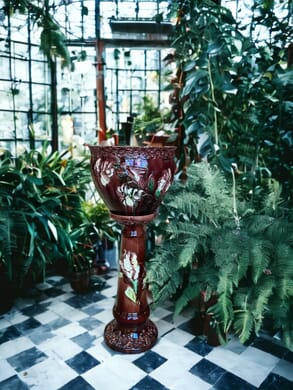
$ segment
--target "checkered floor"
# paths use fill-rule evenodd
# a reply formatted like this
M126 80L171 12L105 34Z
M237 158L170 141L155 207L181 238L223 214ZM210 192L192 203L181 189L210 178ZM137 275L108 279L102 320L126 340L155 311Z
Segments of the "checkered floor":
M227 346L212 347L207 344L205 339L194 335L191 315L187 313L176 318L174 323L169 304L152 312L151 319L158 325L159 337L157 344L149 351L135 355L127 355L114 352L107 347L103 340L104 326L111 320L117 279L116 272L112 271L105 278L93 280L92 290L83 295L74 294L68 282L61 276L49 277L46 283L40 285L26 298L19 299L9 313L0 316L0 390L18 390L27 389L54 390L86 390L90 389L107 390L128 390L193 389L246 390L250 389L281 390L293 390L293 354L273 339L265 337L255 339L248 345L244 346L233 336Z

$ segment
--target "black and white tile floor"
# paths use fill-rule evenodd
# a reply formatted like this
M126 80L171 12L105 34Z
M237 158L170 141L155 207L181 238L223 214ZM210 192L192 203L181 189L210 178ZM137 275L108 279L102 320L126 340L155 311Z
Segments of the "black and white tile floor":
M49 277L46 283L39 285L30 297L19 299L11 311L0 317L0 390L38 389L43 390L87 390L91 389L106 390L150 390L170 389L189 390L193 389L246 390L254 389L271 390L293 390L293 354L277 342L267 337L254 339L249 345L243 346L234 336L226 346L214 347L207 345L204 338L192 335L191 318L187 313L177 317L173 323L170 306L158 308L151 315L152 320L156 322L159 330L159 338L157 344L149 351L135 355L120 354L108 349L103 340L104 325L111 320L117 279L116 272L111 272L105 279L105 283L99 288L94 288L86 295L77 295L73 293L70 286L64 278L59 276Z

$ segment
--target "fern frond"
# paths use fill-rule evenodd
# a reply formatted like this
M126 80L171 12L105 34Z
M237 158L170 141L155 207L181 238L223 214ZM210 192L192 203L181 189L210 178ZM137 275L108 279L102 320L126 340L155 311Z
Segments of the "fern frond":
M251 236L255 236L259 234L261 234L273 224L274 220L273 216L267 215L257 215L253 214L253 215L247 217L246 221L246 225L249 232Z
M274 278L270 275L264 275L258 280L258 284L250 287L249 296L249 301L251 305L251 310L255 318L263 317L263 313L266 306L271 295L272 295L275 284Z
M293 247L289 247L288 245L281 243L280 243L276 246L274 256L275 254L275 259L272 269L273 267L273 272L274 272L280 277L284 277L282 276L287 275L293 278Z
M264 197L263 205L263 209L268 212L271 210L275 211L283 202L283 199L281 198L282 188L279 182L274 179L270 179L268 183L268 186L269 192L265 198Z
M186 214L186 216L190 218L189 219L193 218L197 219L199 217L201 210L205 208L205 203L204 198L195 192L190 192L184 191L178 199L173 197L168 203L169 207L173 208L180 211L180 213Z
M246 276L250 264L249 259L249 254L250 238L246 235L245 231L233 229L231 230L225 230L221 232L216 236L215 236L210 245L214 253L214 260L219 269L223 270L230 275L233 285L237 287L241 279Z
M198 284L194 283L189 283L188 286L183 289L182 293L176 301L175 306L174 314L175 316L181 313L184 308L196 297L198 296L201 290L200 289Z
M197 240L189 240L182 248L179 253L178 262L180 266L184 268L188 266L188 265L191 266L194 260L194 257L195 251L198 245L196 241Z
M231 274L227 273L220 272L218 285L217 290L217 292L219 295L224 294L225 296L229 296L232 294L233 290L233 278Z
M279 243L283 243L288 245L292 247L293 245L293 222L286 218L275 218L270 225L269 224L265 231L266 238L272 242L277 244Z
M177 273L171 278L167 280L163 286L159 286L155 283L150 284L150 292L151 290L153 300L152 305L154 307L158 306L158 305L167 300L171 299L176 292L179 286L183 287L182 286L183 282L183 278L182 275Z
M293 294L293 280L291 276L285 277L283 276L282 278L276 281L276 288L277 292L276 293L280 301L286 301L287 298L291 298L292 300Z
M291 325L289 328L282 329L282 339L287 348L291 350L292 352L293 348L293 330Z
M234 316L232 300L231 301L230 296L223 293L219 295L217 299L217 303L209 308L207 312L215 317L215 318L221 325L224 331L224 333L227 333L232 323Z
M245 343L249 338L253 330L254 324L254 319L252 313L248 310L242 310L234 313L235 315L233 325L234 331L235 329L236 334L238 334L240 342Z
M270 262L272 248L271 247L268 243L266 244L263 240L259 239L252 239L251 242L251 247L249 253L252 272L252 279L254 284L256 284L266 268L267 268Z
M286 299L281 300L278 293L278 288L274 288L274 292L270 298L269 307L271 317L274 319L274 323L276 324L276 327L282 327L282 324L285 324L289 319L289 321L292 327L293 326L292 322L293 314L293 304L292 297L284 298Z
M235 309L236 310L240 310L240 311L248 309L247 308L248 292L247 290L249 289L245 288L239 288L234 292L233 297L233 305Z
M190 270L188 274L188 277L189 283L198 285L200 291L205 291L209 289L209 290L214 292L216 291L219 279L219 273L217 269L213 268L212 264L211 266L210 266L204 262L198 266L198 268ZM211 260L207 257L206 259L207 263Z
M188 239L192 237L196 238L199 230L197 226L192 224L188 221L186 221L182 222L177 220L178 221L171 221L168 225L166 231L172 235L173 237L178 238L182 237L184 239Z

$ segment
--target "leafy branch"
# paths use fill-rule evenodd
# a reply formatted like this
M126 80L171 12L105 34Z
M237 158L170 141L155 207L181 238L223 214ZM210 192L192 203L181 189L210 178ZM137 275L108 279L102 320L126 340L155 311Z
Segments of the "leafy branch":
M62 66L70 66L70 55L66 43L66 38L59 25L53 16L54 4L50 5L50 0L37 1L31 0L4 0L4 14L10 17L17 13L29 16L33 23L37 25L37 27L41 28L40 43L40 49L49 60L55 60L55 57L60 57L62 61Z

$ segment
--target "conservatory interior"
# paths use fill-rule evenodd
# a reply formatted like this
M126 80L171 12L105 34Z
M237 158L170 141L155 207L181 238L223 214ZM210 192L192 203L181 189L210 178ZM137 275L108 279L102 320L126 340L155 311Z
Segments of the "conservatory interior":
M0 390L40 389L197 390L288 390L293 388L293 167L293 3L289 0L182 0L175 1L98 0L0 0Z

